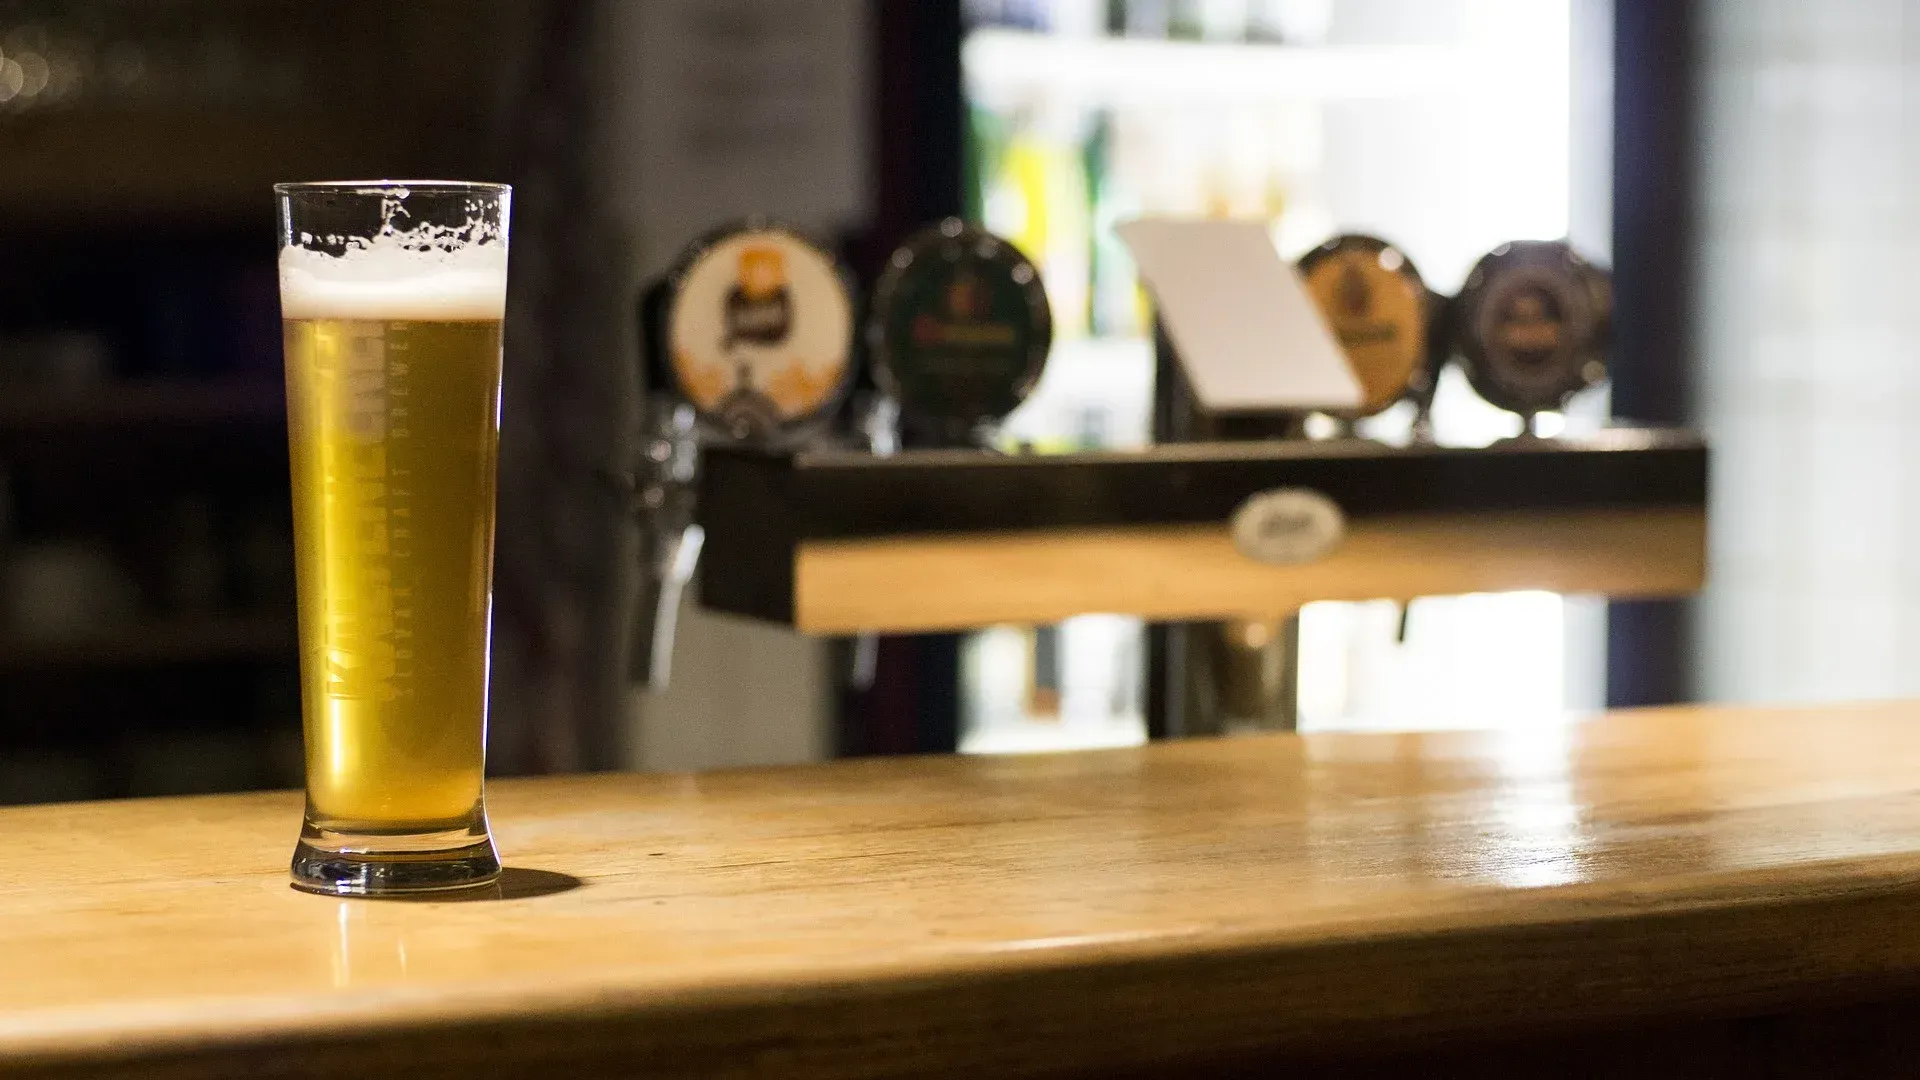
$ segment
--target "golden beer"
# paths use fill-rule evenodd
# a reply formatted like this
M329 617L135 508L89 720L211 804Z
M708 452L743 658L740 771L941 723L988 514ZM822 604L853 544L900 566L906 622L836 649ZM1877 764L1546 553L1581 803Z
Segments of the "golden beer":
M295 319L284 321L300 609L307 777L312 809L328 826L355 831L452 827L474 813L481 797L502 332L500 321Z
M308 806L291 873L296 888L335 895L382 895L464 888L493 881L500 869L487 824L483 792L509 191L499 184L373 182L280 185L280 270L298 595Z

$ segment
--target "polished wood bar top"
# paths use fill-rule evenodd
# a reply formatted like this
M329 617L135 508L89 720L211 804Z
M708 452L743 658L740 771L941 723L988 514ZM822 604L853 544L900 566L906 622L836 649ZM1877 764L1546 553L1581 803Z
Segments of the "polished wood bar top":
M466 902L368 902L299 895L284 877L301 810L292 793L0 810L0 1072L70 1076L994 1076L1163 1068L1239 1055L1616 1022L1642 1016L1719 1015L1920 986L1920 704L1791 710L1663 710L1481 733L1272 736L1055 756L896 760L695 775L609 775L495 784L489 798L509 876L500 895Z

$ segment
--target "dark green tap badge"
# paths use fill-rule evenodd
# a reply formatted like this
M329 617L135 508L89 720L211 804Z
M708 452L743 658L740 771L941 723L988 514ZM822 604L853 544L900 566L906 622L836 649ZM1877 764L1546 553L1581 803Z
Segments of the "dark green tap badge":
M877 287L869 330L879 382L898 399L904 423L952 433L1003 418L1025 399L1039 379L1051 343L1052 327L1045 291L1036 268L1012 246L981 230L950 220L913 237L894 253Z

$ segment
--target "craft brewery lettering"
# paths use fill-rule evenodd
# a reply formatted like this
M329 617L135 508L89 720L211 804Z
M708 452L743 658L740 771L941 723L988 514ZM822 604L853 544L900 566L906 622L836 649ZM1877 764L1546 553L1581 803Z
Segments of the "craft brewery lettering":
M1017 343L1018 331L1011 323L982 318L985 298L976 281L968 274L955 279L947 288L945 319L931 312L924 312L915 317L912 324L912 344L922 347L946 346L992 348L1011 347Z
M793 303L788 283L784 256L778 247L756 245L743 248L739 257L738 280L726 296L723 318L727 349L742 341L769 347L777 346L785 341L791 331L793 320Z
M922 346L937 346L942 345L996 347L1013 345L1017 339L1014 327L1001 323L945 323L930 315L923 314L914 321L914 344Z
M1370 318L1373 306L1372 288L1365 273L1351 256L1343 261L1339 290L1340 304L1339 317L1333 320L1336 337L1344 347L1389 344L1398 340L1405 329L1398 323Z
M1523 362L1541 363L1561 348L1565 333L1565 322L1555 298L1544 289L1534 288L1519 293L1511 298L1506 310L1500 314L1494 333L1499 345L1513 352Z

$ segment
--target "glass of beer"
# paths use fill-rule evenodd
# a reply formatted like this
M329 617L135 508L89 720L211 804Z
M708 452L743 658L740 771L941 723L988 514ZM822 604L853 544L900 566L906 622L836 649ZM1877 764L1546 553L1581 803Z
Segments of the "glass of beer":
M483 803L496 477L510 190L494 183L376 182L278 184L279 255L294 517L306 775L306 818L291 870L296 888L335 895L393 895L461 889L491 882L500 873Z

